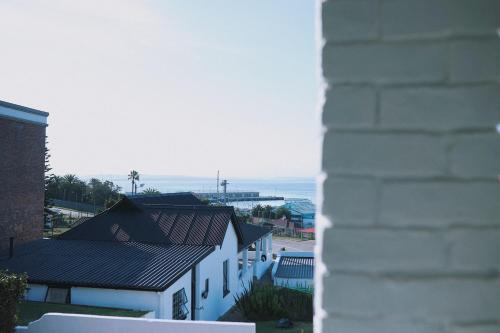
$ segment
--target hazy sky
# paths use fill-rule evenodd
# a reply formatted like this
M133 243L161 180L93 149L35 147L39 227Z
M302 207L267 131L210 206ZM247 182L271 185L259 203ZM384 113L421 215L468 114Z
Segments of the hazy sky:
M314 176L318 167L319 123L315 110L317 93L314 18L314 0L209 1L205 0L147 1L120 0L50 1L2 0L0 6L0 99L50 112L48 132L54 173L97 174L125 174L132 168L144 174L201 176L215 175L217 168L227 177Z

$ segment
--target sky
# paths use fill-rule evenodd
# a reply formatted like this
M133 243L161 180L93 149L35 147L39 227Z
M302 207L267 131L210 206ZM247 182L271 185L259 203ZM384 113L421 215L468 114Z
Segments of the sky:
M133 168L142 174L161 175L210 176L219 170L227 177L314 177L319 167L320 122L316 114L317 94L315 31L315 5L313 0L210 0L173 0L151 1L117 0L108 1L98 0L74 1L0 0L0 99L49 112L47 132L53 172L57 174L73 173L79 175L126 174Z

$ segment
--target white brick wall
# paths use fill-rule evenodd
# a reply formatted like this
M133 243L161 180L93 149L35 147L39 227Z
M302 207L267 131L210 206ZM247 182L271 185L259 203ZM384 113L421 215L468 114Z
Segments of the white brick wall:
M500 28L500 0L328 0L319 1L322 23L322 73L326 84L322 117L325 128L322 165L325 176L320 223L334 226L318 236L324 265L318 265L316 282L324 291L317 296L317 328L324 332L355 333L500 333L500 137L494 128L500 121L500 41L496 30Z

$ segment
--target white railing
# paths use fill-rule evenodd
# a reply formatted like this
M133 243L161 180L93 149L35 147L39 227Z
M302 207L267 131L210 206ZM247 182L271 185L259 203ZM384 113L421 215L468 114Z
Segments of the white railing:
M90 332L97 333L123 332L132 333L162 333L167 332L198 333L256 333L255 323L220 322L212 321L188 321L117 317L86 315L71 314L49 313L42 316L39 320L32 322L26 327L17 327L15 332L38 333L86 333Z

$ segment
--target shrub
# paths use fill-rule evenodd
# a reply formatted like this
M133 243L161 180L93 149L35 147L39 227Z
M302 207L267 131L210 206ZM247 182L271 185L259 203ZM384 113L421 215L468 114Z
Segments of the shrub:
M238 310L249 320L274 320L286 317L292 320L307 321L312 321L313 313L313 299L312 294L277 286L271 285L256 284L252 283L249 289L245 288L244 292L235 299Z
M283 308L287 310L287 317L293 320L304 321L312 321L313 317L313 294L310 289L304 289L305 291L286 288L278 288L280 296L280 302Z
M5 271L0 271L0 333L10 333L14 332L17 319L17 309L19 300L23 297L27 285L26 281L27 279L25 275L12 274Z

